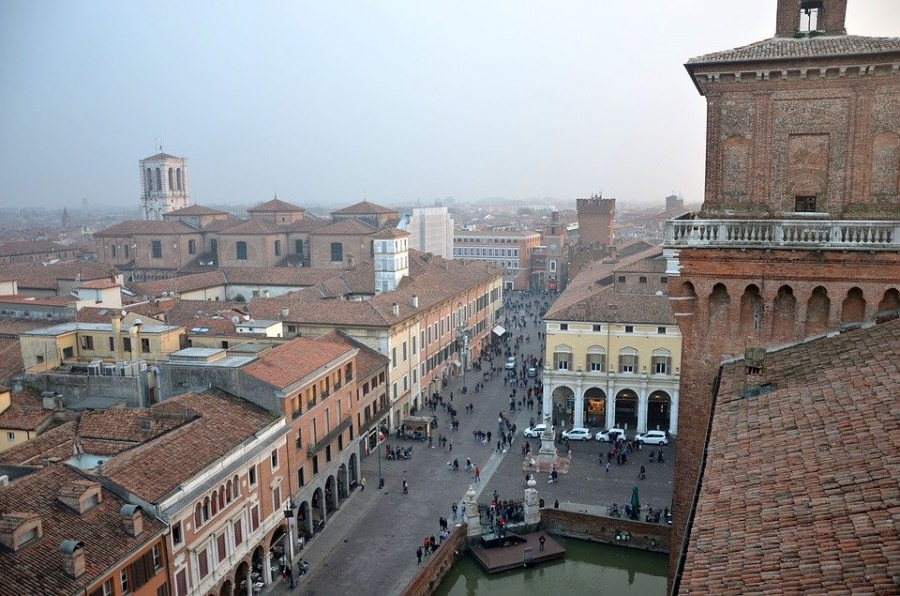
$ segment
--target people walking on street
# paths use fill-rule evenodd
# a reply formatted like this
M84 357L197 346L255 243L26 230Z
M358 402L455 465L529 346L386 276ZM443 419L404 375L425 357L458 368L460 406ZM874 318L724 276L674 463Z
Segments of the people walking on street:
M480 482L480 468L476 466L475 469L475 482Z
M366 484L366 478L367 477L363 476L360 481L361 492L363 492L365 490Z
M457 516L458 508L457 504L454 502L452 505L452 518L455 522L457 520Z
M416 549L417 563L417 564L421 564L423 554L422 549L421 547L420 547Z
M544 549L546 539L544 535L545 534L541 534L539 538L540 550L543 553Z
M646 470L644 465L642 464L640 468L639 477L641 480L645 480L646 476Z

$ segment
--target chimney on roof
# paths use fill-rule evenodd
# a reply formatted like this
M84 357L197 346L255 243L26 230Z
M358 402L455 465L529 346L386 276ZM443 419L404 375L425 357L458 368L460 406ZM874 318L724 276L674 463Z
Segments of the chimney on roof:
M286 319L289 315L290 311L288 307L282 307L281 310L281 317L282 319Z
M412 297L412 307L418 310L419 304L418 296L414 294Z
M392 307L392 314L395 316L399 316L400 313L399 308L399 304L393 302Z
M125 532L129 535L135 537L141 534L143 519L141 507L133 504L127 503L121 508L120 512L123 518Z
M72 578L76 579L82 576L85 572L86 565L83 547L84 543L80 541L72 540L64 540L60 545L60 550L62 554L63 564L65 574Z

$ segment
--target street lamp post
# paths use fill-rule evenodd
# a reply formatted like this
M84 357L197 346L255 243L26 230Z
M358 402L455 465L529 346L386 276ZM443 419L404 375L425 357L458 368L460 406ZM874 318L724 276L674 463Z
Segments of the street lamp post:
M285 552L289 554L286 562L287 570L290 580L290 586L292 590L295 587L293 571L294 545L293 532L293 528L295 525L295 518L292 504L289 503L284 511L284 515L288 523L288 530L285 537L287 543Z

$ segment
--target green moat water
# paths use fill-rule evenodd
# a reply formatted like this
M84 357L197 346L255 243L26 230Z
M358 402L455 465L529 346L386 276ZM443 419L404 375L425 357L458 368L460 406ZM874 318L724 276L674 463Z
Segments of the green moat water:
M601 594L653 596L666 594L667 555L633 549L611 546L554 536L566 549L566 558L529 568L492 574L486 573L472 557L467 556L456 564L435 592L437 596L470 596L484 594L495 596L519 596L523 594L567 596L586 594Z

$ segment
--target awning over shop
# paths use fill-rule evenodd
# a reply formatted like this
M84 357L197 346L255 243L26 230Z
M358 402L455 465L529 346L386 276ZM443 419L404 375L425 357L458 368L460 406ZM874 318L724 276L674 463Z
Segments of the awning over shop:
M501 336L505 334L506 333L506 329L500 325L496 325L492 330L493 333L499 336Z

